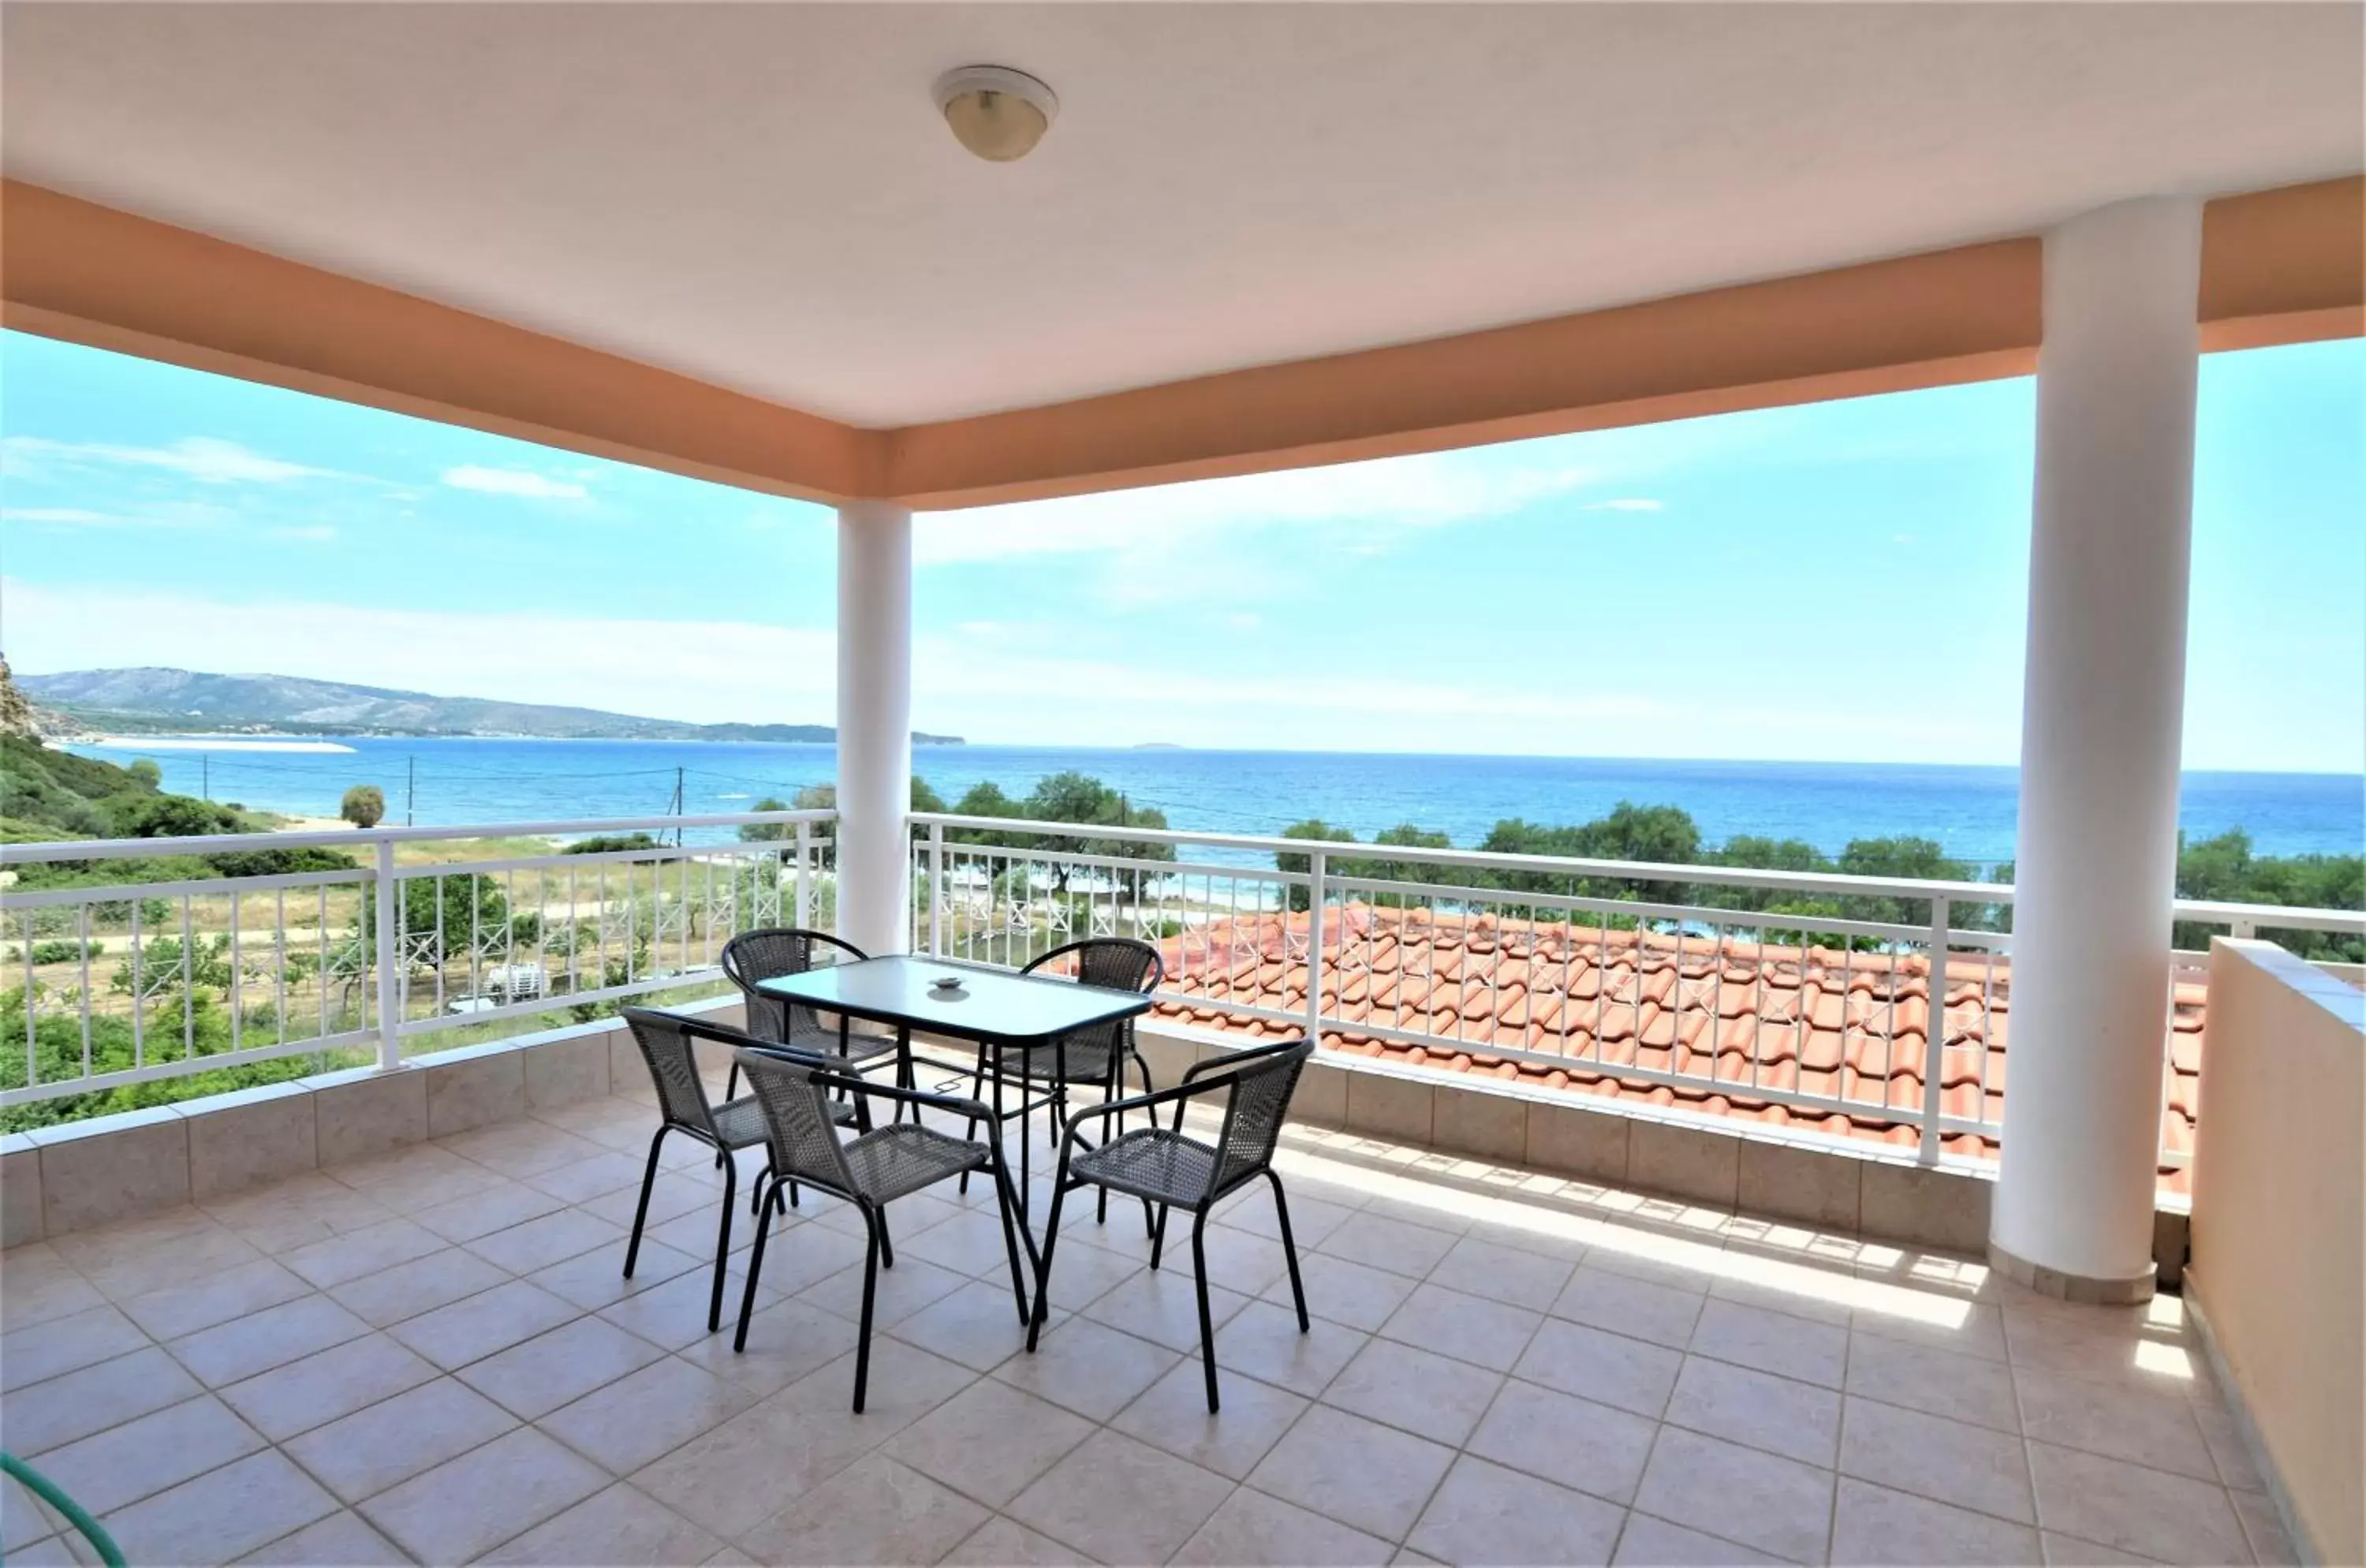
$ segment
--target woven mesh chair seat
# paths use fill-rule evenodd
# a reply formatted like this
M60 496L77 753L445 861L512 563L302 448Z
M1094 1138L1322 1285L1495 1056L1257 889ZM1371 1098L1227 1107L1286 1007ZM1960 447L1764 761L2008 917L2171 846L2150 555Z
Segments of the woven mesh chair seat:
M897 1052L897 1042L892 1034L882 1034L861 1025L851 1028L846 1042L846 1049L842 1055L838 1029L817 1023L805 1028L792 1024L783 1042L797 1049L858 1065ZM797 1010L784 1010L794 1021Z
M1071 1168L1076 1175L1107 1186L1110 1190L1158 1202L1195 1204L1205 1196L1217 1157L1214 1148L1162 1128L1132 1130L1100 1146L1076 1156Z
M1032 1078L1049 1081L1056 1077L1064 1062L1068 1081L1098 1084L1108 1079L1113 1043L1108 1036L1115 1031L1103 1029L1068 1039L1065 1048L1065 1059L1057 1043L1045 1043L1009 1054L1015 1072L1017 1057L1024 1056L1026 1075ZM1085 1037L1096 1033L1099 1038Z
M753 1096L744 1096L712 1108L712 1123L716 1135L727 1148L737 1149L756 1145L766 1141L767 1132L760 1105Z
M987 1168L992 1163L987 1146L914 1123L891 1124L844 1144L843 1156L858 1192L875 1202L886 1202L965 1171Z

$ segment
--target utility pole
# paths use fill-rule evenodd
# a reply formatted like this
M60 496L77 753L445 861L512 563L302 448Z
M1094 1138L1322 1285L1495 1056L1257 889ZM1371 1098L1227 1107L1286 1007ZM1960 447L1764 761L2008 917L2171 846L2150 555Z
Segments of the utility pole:
M201 797L210 802L209 775L209 754L201 753Z
M679 818L684 814L684 768L679 764L676 770L677 777L672 807L672 814ZM682 829L676 827L676 847L681 847L682 840Z
M405 827L412 826L415 799L415 754L407 754L407 774L405 798Z

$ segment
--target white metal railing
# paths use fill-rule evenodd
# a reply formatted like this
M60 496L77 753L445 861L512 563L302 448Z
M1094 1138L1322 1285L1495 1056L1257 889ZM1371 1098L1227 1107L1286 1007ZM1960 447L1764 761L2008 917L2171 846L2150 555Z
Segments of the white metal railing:
M2001 1092L1989 1044L2009 965L2007 885L1595 860L915 813L914 948L932 954L1016 966L1064 942L1098 935L1135 936L1160 946L1169 969L1159 998L1237 1018L1517 1060L1914 1128L1921 1157L1935 1160L1946 1134L1999 1135ZM2180 901L2176 919L2226 927L2366 933L2366 913Z
M454 1029L714 981L722 944L736 931L760 925L828 923L834 906L834 811L826 810L0 845L0 865L18 872L0 900L0 1106L292 1056L373 1051L381 1066L399 1063L405 1041ZM354 863L342 868L163 880L104 875L107 862L309 850L349 851ZM648 845L574 854L514 840L634 834L652 837ZM505 840L495 853L401 861L400 846L479 844ZM780 837L682 843L683 829L774 829ZM28 869L74 865L70 879Z

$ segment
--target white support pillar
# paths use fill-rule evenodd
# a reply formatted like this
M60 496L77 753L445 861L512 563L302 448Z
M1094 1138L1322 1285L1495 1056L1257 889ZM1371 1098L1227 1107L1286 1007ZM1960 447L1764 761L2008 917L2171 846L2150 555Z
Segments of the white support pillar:
M2112 206L2069 221L2045 236L2037 426L2005 1125L1990 1235L1991 1259L2010 1276L2074 1301L2132 1301L2150 1295L2185 664L2198 340L2201 209L2191 198L2150 198Z
M908 866L906 818L910 802L911 513L908 508L884 502L857 502L839 509L837 931L873 955L907 951Z

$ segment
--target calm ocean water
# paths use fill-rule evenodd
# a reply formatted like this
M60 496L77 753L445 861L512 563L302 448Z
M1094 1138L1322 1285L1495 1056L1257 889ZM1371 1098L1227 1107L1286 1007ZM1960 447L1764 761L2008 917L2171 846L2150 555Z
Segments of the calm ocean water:
M1448 832L1456 845L1473 845L1501 818L1568 824L1598 817L1622 800L1685 807L1712 843L1740 833L1803 838L1830 852L1854 838L1912 834L1935 839L1955 857L1989 863L2013 856L2017 771L1987 767L959 746L918 748L915 770L950 801L981 780L1020 796L1042 775L1071 767L1098 777L1179 827L1267 833L1315 815L1365 837L1403 821ZM748 810L758 798L834 778L834 748L825 745L354 738L351 753L298 754L217 750L74 748L118 763L152 756L167 788L298 815L332 815L347 785L373 782L387 792L389 823L403 821L408 779L412 819L428 825L660 814L671 808L678 775L689 813ZM2244 827L2263 853L2358 852L2366 842L2366 776L2190 772L2183 780L2181 822L2191 837Z

